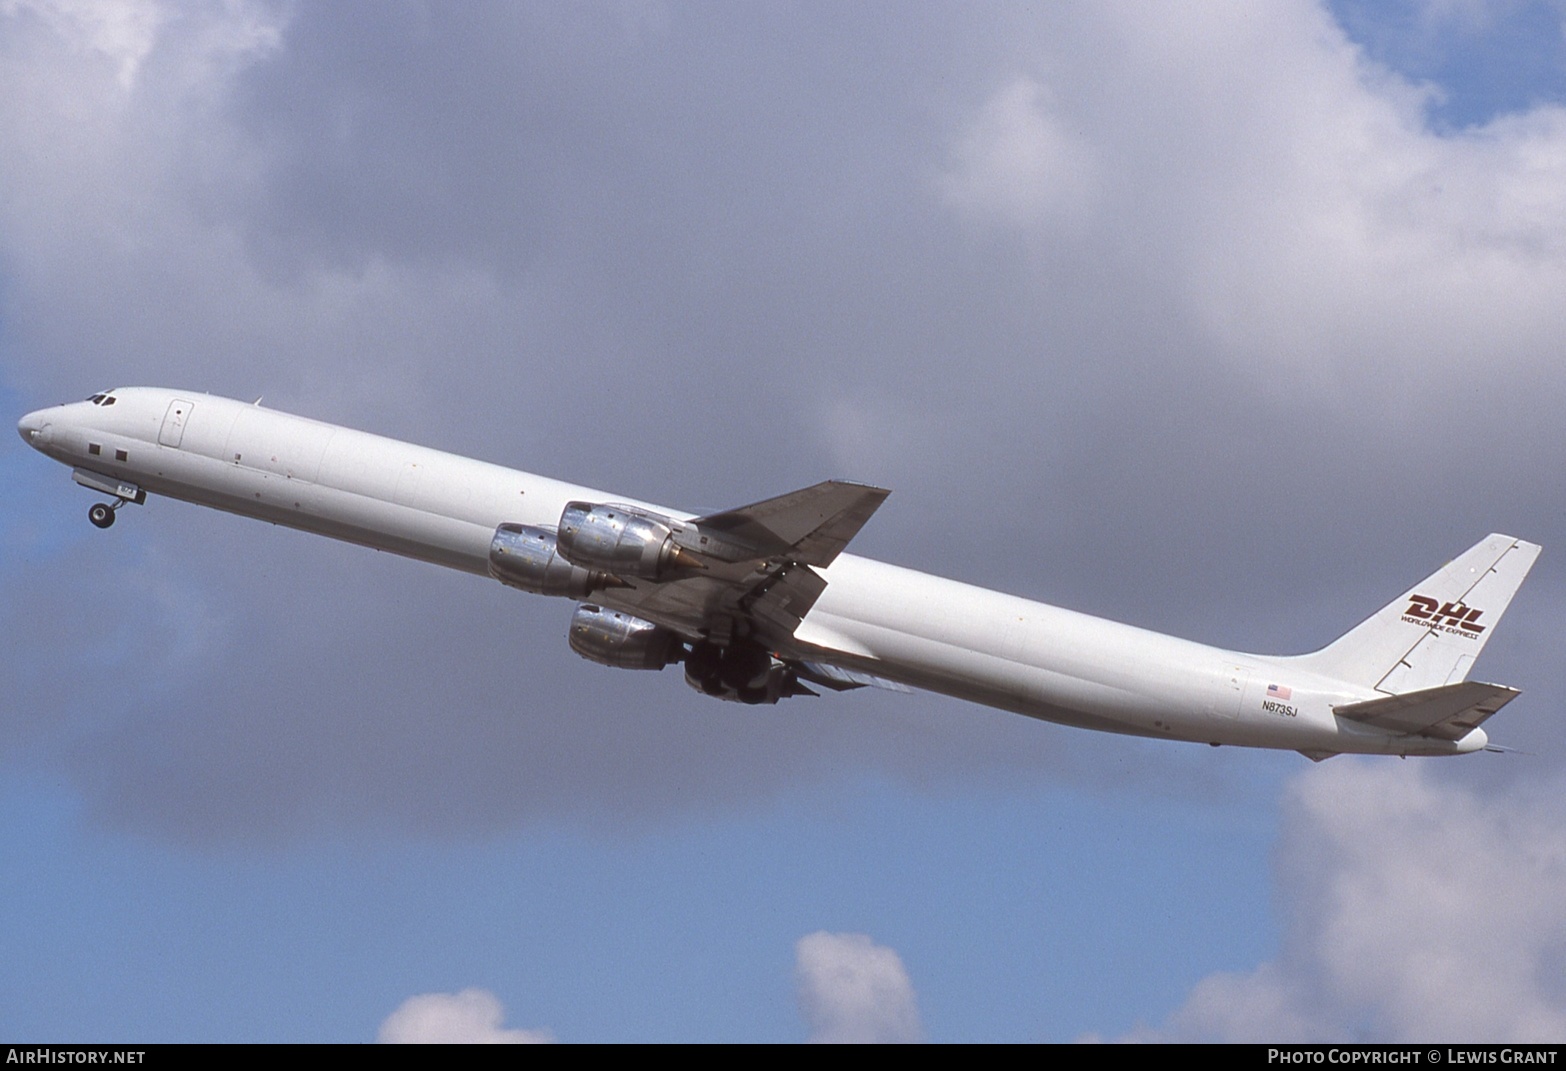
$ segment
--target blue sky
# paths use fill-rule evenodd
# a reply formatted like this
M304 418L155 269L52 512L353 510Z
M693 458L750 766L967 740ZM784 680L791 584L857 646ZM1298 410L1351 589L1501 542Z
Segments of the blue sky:
M0 1037L18 1041L369 1041L415 1022L577 1041L883 1039L1062 1041L1081 1038L1561 1040L1566 1026L1557 968L1566 945L1559 711L1563 610L1559 345L1566 266L1566 68L1561 5L1433 3L1019 6L450 5L74 4L22 0L0 16L0 410L15 413L129 382L207 389L689 509L727 506L841 474L894 488L856 551L1235 649L1288 652L1319 647L1490 530L1540 541L1546 552L1478 669L1525 692L1491 727L1525 754L1422 763L1331 760L1094 736L929 696L863 692L751 711L705 700L678 678L606 671L568 652L564 605L413 563L160 500L127 511L107 534L85 524L87 494L13 437L0 446L0 628ZM454 997L476 988L500 1003L502 1023L472 1026ZM821 959L878 983L868 1004L832 986Z
M1428 109L1432 120L1440 129L1482 126L1500 115L1520 112L1566 99L1566 41L1561 32L1559 4L1507 1L1492 3L1427 3L1411 0L1407 2L1335 3L1329 7L1346 32L1373 59L1412 80L1431 84L1440 92Z
M951 1038L1029 1037L1095 1020L1108 1003L1151 1001L1194 980L1182 962L1194 942L1246 949L1230 966L1264 954L1270 945L1265 868L1270 823L1263 818L1191 813L1148 819L1145 808L1040 791L1009 799L928 799L882 785L836 788L833 801L784 800L758 815L689 823L619 844L559 831L450 843L344 840L255 856L227 851L203 857L97 835L48 786L28 785L7 802L7 857L28 858L27 879L6 890L8 911L57 939L49 954L8 948L8 960L29 976L6 1000L18 1021L63 1022L62 1014L89 1016L102 1036L137 1036L155 1014L169 1036L208 1040L365 1039L407 994L481 986L504 996L516 1026L547 1026L563 1040L791 1040L802 1034L793 994L793 942L828 921L844 931L871 931L898 950L915 978L927 1019L937 1015ZM1236 915L1170 905L1164 890L1143 878L1149 870L1177 878L1185 898L1216 904L1235 896L1234 875L1250 872L1249 908ZM1099 912L1107 898L1132 914L1105 933ZM1191 858L1182 845L1221 830L1221 845ZM1086 856L1080 838L1103 833L1110 842ZM253 1017L257 992L269 994L267 1022Z

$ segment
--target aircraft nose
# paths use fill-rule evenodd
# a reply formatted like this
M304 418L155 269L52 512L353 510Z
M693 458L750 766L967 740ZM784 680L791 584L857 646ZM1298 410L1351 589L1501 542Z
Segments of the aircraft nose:
M31 446L40 447L49 441L51 428L46 418L45 411L41 410L28 413L21 418L18 423L18 432L23 440Z

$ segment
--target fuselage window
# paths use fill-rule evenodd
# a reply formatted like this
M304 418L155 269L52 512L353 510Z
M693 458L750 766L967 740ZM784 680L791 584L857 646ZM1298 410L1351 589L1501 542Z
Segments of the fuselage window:
M123 449L116 449L115 454L115 459L120 462L124 462L128 461L128 452Z
M101 445L97 443L88 443L88 451L90 455L97 456L101 455Z

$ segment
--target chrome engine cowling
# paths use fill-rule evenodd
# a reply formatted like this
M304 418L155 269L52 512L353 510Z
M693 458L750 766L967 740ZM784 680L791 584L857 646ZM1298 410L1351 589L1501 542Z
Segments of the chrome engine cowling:
M505 584L533 593L582 599L599 588L624 586L622 582L605 573L574 565L558 554L556 533L544 528L508 523L499 526L493 537L488 557L490 574Z
M773 656L768 650L750 641L738 640L722 646L708 641L695 644L685 658L685 680L692 688L719 699L753 705L774 704L784 697L816 694L802 684L793 669Z
M628 506L573 501L567 504L562 514L557 534L558 551L566 560L580 567L626 577L661 580L682 569L703 568L701 561L676 544L673 527L680 522Z
M585 603L577 607L570 622L568 640L571 648L584 658L612 667L642 670L659 670L680 659L684 652L683 642L673 630L624 613Z

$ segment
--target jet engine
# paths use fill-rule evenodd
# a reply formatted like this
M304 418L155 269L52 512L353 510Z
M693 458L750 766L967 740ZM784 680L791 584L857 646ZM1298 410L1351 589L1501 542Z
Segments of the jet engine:
M557 537L558 552L573 565L614 575L658 581L681 569L704 568L700 560L680 547L674 539L674 519L625 506L574 501L567 504L561 516Z
M695 644L685 659L685 680L692 688L719 699L750 704L774 704L784 697L816 694L801 683L793 669L773 656L768 650L751 641L737 640L724 646L707 641Z
M533 593L584 599L593 591L608 587L625 587L625 583L605 573L573 565L558 554L556 534L544 528L508 523L499 526L494 534L488 557L490 574L505 584Z
M673 630L627 614L585 603L577 606L570 623L567 639L572 649L586 659L612 667L641 670L660 670L672 662L679 661L684 652L682 641Z

